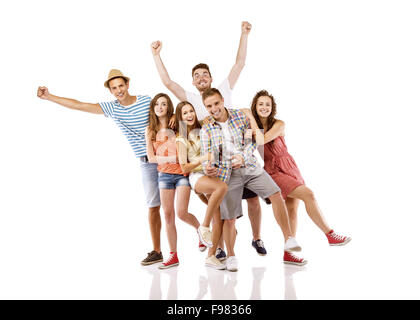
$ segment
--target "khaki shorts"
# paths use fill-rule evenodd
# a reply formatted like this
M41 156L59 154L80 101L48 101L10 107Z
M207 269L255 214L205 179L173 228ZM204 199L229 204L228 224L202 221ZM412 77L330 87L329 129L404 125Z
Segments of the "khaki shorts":
M228 191L224 198L220 207L221 213L221 219L224 220L236 219L242 216L242 196L244 187L252 191L262 198L265 199L278 192L281 190L266 171L262 169L257 172L249 174L249 170L242 168L233 170L228 184Z

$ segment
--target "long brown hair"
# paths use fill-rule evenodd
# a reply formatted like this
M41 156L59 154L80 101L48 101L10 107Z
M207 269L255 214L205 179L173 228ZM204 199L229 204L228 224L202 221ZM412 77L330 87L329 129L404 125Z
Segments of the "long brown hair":
M152 141L156 139L156 135L160 128L160 123L154 109L156 103L159 98L163 97L166 99L168 107L167 108L166 121L166 125L168 128L170 119L173 114L174 110L173 104L170 98L167 94L163 93L158 93L151 101L150 105L149 118L149 131L151 134Z
M179 125L183 122L182 117L182 108L186 105L190 105L193 109L195 113L195 120L193 125L190 129L190 130L198 128L202 128L198 120L197 115L195 109L193 105L187 101L183 101L179 103L178 104L175 111L175 117L176 121L175 126L175 130L178 135L182 137L188 138L189 131L187 126L187 128L186 133L184 127L185 126Z
M264 129L263 125L257 113L256 107L258 98L265 96L269 97L271 100L272 106L272 110L269 116L268 117L267 122L268 128L267 126L267 131L270 130L277 120L273 117L275 117L276 113L276 103L274 97L265 90L260 90L262 91L257 92L252 101L251 108L252 114L256 121L258 126L260 129Z

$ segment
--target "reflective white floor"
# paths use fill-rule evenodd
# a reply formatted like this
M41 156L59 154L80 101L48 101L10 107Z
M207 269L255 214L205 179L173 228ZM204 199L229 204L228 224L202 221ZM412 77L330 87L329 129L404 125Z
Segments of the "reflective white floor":
M177 221L180 266L160 271L156 265L144 267L139 264L150 248L146 215L141 217L136 212L115 216L111 207L110 213L96 212L91 214L94 218L86 218L85 211L63 214L59 216L49 215L50 225L40 225L36 216L25 215L26 221L22 222L20 215L9 216L9 228L2 227L0 237L0 299L236 299L420 299L420 294L417 289L420 283L419 270L420 264L416 252L416 225L405 225L405 238L399 241L390 236L393 229L402 230L401 222L383 218L381 229L372 228L379 215L366 216L363 224L357 225L363 215L344 216L336 220L337 231L345 231L353 237L352 241L344 247L329 247L324 237L304 213L300 212L298 239L304 250L300 253L309 261L305 267L286 266L282 262L282 237L268 206L263 205L262 236L269 254L264 257L258 256L251 245L249 219L243 216L237 223L238 232L236 254L239 261L239 270L235 273L210 269L203 266L207 252L199 252L197 245L197 236L192 228L184 223ZM162 246L165 258L168 252L163 226L162 237ZM201 208L199 203L193 202L193 208Z

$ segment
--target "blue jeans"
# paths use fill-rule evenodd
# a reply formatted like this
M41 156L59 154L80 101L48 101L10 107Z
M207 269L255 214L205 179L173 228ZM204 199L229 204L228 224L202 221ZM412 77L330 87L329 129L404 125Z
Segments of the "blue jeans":
M160 198L158 184L158 178L157 163L141 162L141 168L143 187L145 194L147 206L150 208L160 206L161 202L160 203Z
M158 175L158 179L159 189L175 189L180 186L186 186L190 187L189 180L187 176L176 174L171 174L159 172Z

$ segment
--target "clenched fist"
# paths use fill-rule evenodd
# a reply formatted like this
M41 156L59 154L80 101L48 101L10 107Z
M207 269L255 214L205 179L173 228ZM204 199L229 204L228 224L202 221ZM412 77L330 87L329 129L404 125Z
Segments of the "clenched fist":
M160 51L162 47L162 43L160 41L156 41L151 44L151 48L153 55L159 55L160 53Z
M242 24L242 33L246 34L250 34L249 33L251 30L252 26L249 22L245 21L243 21Z
M38 87L37 95L39 98L47 100L49 96L49 92L47 87L44 86L40 87L42 86Z

